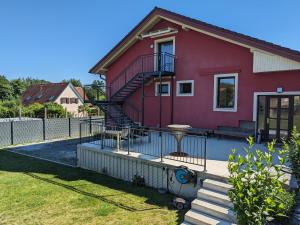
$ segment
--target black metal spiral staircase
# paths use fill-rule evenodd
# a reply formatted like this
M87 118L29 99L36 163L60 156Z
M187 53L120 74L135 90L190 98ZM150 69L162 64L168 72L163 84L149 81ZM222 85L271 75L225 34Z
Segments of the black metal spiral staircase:
M136 118L133 118L126 114L123 108L123 104L128 98L131 95L135 92L145 84L155 77L173 76L175 71L175 56L167 53L160 53L158 54L143 55L138 57L123 70L116 78L112 80L108 87L109 96L108 97L109 101L95 101L94 104L100 107L101 110L105 112L106 118L110 120L110 122L114 123L119 126L136 126L141 121L136 121Z

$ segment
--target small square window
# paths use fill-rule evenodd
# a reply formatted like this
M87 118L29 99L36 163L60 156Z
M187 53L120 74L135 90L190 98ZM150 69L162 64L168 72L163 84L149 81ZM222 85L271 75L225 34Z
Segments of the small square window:
M53 100L55 96L50 96L48 99L48 101L52 101Z
M177 81L177 96L193 96L194 94L194 81L192 80L188 80L186 81Z
M170 96L170 82L162 82L161 87L161 88L160 87L160 82L156 82L155 87L155 96L159 96L160 94L160 89L161 89L161 94L163 96Z
M41 99L42 98L42 94L41 94L37 96L36 99Z

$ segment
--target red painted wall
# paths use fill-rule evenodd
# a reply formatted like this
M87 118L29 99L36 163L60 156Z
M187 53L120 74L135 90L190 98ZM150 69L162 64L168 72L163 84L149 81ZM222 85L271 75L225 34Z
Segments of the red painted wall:
M176 96L176 87L174 87L174 123L184 124L188 124L194 127L211 128L215 128L218 126L238 126L240 120L245 120L252 121L253 109L253 92L276 91L276 87L283 87L285 91L300 91L300 71L263 73L261 74L253 74L252 70L253 56L249 49L193 31L184 31L180 27L163 20L152 29L155 30L159 28L172 27L176 27L180 32L170 36L175 36L176 73L174 85L178 80L194 80L194 97L188 97ZM238 93L237 112L213 112L214 74L232 73L238 72ZM149 47L154 44L154 39L150 38L146 38L137 42L124 54L115 62L111 65L107 74L107 84L115 77L133 60L139 55L153 53L154 49ZM154 96L155 92L154 82L149 82L145 89L146 96L145 101L145 125L156 126L159 124L159 97ZM163 126L170 124L171 116L171 97L163 96ZM130 96L129 101L141 110L141 95L140 90Z

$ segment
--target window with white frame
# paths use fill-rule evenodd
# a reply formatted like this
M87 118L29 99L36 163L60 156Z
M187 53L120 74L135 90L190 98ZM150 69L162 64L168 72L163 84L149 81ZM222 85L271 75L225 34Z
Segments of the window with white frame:
M161 91L161 95L164 96L170 96L170 82L162 82L161 85L161 89L160 86L160 82L156 82L155 85L155 96L159 96L160 94L160 89Z
M181 81L177 81L176 94L178 96L194 96L194 80L183 80Z
M232 74L218 74L214 76L214 111L223 111L236 112L237 110L237 104L238 82L238 76L237 72Z

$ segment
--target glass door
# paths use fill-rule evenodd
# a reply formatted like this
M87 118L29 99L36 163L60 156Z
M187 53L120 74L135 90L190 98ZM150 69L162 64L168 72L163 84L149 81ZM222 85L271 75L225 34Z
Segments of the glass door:
M158 44L158 64L157 62L158 67L158 71L166 71L173 72L173 59L174 61L173 55L174 51L173 46L173 41L169 41L167 42L163 42Z
M293 97L291 96L267 96L266 100L267 100L266 123L266 134L268 139L274 139L281 140L282 138L286 138L290 136L290 132L292 127L292 113L293 105L292 107Z

